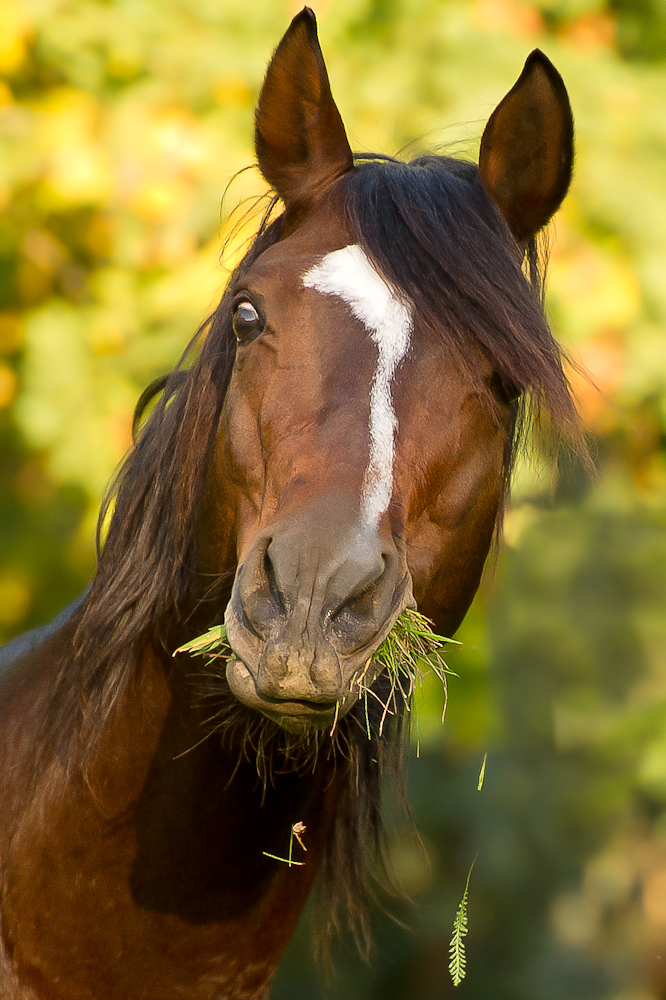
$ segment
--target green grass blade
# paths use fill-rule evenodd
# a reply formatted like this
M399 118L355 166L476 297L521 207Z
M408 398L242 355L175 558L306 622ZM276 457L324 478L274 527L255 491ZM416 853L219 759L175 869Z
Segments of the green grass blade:
M227 639L226 625L222 624L213 627L205 633L182 645L174 651L173 656L183 652L193 655L227 655L231 652Z
M487 758L488 756L487 751L484 755L479 775L477 787L477 791L482 791L484 783L487 763Z

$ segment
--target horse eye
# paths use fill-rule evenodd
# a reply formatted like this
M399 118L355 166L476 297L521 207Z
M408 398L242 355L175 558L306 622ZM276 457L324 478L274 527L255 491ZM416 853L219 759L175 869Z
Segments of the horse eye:
M233 316L233 328L236 338L240 341L252 334L258 332L262 329L263 325L262 321L254 305L249 300L243 300L234 307Z

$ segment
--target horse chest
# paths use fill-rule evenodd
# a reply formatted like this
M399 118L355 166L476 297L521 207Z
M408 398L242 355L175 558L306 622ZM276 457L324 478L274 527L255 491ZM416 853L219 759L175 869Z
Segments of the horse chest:
M4 974L8 984L16 974L23 986L16 994L7 986L1 996L41 1000L168 1000L185 996L194 1000L255 1000L264 996L313 880L308 870L290 869L274 863L268 872L248 871L247 880L242 875L243 851L238 849L241 871L229 876L230 867L210 859L207 876L191 825L178 828L192 844L192 864L180 857L178 845L164 836L159 857L145 859L149 845L140 841L147 831L137 828L136 814L105 819L92 809L82 790L79 803L51 813L47 825L24 826L12 845L2 901L2 925L7 954ZM198 833L201 845L208 853L213 849L202 819Z

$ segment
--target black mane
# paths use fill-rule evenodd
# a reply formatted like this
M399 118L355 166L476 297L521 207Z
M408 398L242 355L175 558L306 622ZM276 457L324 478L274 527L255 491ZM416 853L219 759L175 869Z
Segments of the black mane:
M347 213L352 232L391 285L411 301L420 323L442 339L468 377L479 380L469 342L477 344L492 362L500 384L509 400L520 397L522 414L543 410L583 452L576 412L562 366L562 353L550 330L542 308L542 274L544 267L534 239L525 248L516 242L499 211L481 185L477 165L450 157L430 155L406 162L386 157L363 159L346 179Z
M141 395L136 422L156 394L160 395L109 491L100 515L98 572L84 601L77 633L75 665L64 665L56 682L45 752L52 753L59 738L80 739L82 763L94 749L113 711L127 689L145 645L170 652L202 623L218 622L233 580L208 581L197 572L195 531L209 457L236 354L228 291L213 314L202 326L173 372ZM563 372L560 352L550 332L540 302L538 257L534 244L522 251L480 183L476 166L447 157L429 156L406 163L388 158L362 158L344 180L347 217L353 236L396 290L410 300L427 328L440 337L468 376L479 380L472 341L491 359L503 392L512 400L518 423L533 408L545 409L570 438L579 440L575 411ZM358 926L365 928L363 900L367 891L366 844L378 831L382 761L392 757L353 715L345 723L347 754L339 764L348 768L349 788L340 809L335 836L323 869L328 888L348 907ZM252 244L229 281L230 288L262 253L281 238L282 220L273 197ZM507 480L516 441L515 427L506 448L505 467ZM491 408L497 401L490 386L479 384ZM530 278L522 273L526 258Z

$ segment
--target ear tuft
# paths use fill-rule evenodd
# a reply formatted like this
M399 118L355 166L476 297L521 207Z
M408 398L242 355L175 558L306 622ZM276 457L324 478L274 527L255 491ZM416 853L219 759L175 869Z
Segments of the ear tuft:
M527 241L547 223L560 205L569 187L573 165L573 118L566 89L561 76L550 61L538 48L528 56L520 77L492 114L482 137L479 161L480 176L484 187L499 207L516 238L522 242Z
M306 6L294 19L278 46L269 65L261 91L255 117L255 147L258 163L263 176L282 198L287 208L313 201L329 183L353 166L353 157L339 112L332 98L328 76L318 39L315 14Z

